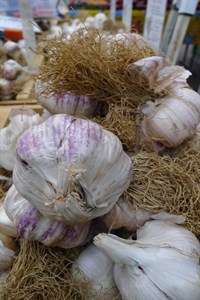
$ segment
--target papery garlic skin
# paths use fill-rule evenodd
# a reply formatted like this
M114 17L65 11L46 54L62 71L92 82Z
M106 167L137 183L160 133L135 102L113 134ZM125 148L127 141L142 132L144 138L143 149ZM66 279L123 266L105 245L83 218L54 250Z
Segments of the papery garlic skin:
M102 252L94 245L90 245L79 255L77 259L74 263L72 267L72 275L73 279L78 280L85 280L90 282L95 296L96 295L101 296L101 299L107 300L111 300L118 295L118 291L115 284L113 273L113 263L109 257Z
M133 210L126 201L122 198L120 198L120 199L115 205L110 212L107 213L102 219L103 221L109 229L118 229L123 227L129 231L134 231L143 225L146 221L150 220L151 216L153 213L144 209L141 209Z
M41 122L39 114L35 113L33 110L29 109L25 109L21 108L23 109L13 109L10 114L9 117L10 122L7 127L4 127L4 128L0 130L0 165L4 168L10 171L12 171L14 166L15 160L15 149L17 140L22 133L27 129L31 127L40 123Z
M114 278L123 300L127 300L131 299L136 300L164 300L169 299L190 300L198 300L200 293L200 278L199 273L200 269L199 262L200 244L194 235L186 229L170 222L165 222L156 220L148 222L141 228L137 230L137 240L126 240L110 234L99 234L94 239L94 244L102 251L112 259L114 263Z
M28 130L18 139L17 148L17 161L15 165L13 176L14 183L18 192L34 206L45 216L74 225L83 222L93 219L110 211L121 195L127 188L130 182L132 175L132 165L131 160L123 150L122 145L118 138L113 134L105 130L97 124L88 120L79 119L65 115L54 115L43 123Z
M69 93L52 93L48 95L47 96L42 93L43 89L45 89L45 84L38 80L35 85L36 95L39 103L48 111L53 115L56 114L66 114L74 116L75 115L80 115L89 117L92 116L97 115L100 109L100 102L94 99L87 96L79 96Z
M7 271L0 271L0 293L2 289L2 287L6 279L6 277L7 277L9 272Z
M10 220L5 211L3 203L0 203L0 233L4 233L2 234L12 237L17 237L17 232L15 227L12 221Z
M49 219L43 216L34 206L21 196L19 194L13 185L9 190L6 195L4 206L6 212L9 217L13 223L17 231L18 235L25 239L32 240L36 240L42 243L47 246L58 246L67 249L86 244L89 240L90 241L97 231L94 225L91 221L74 227L69 226L64 223Z
M16 61L9 59L11 60L7 60L3 65L3 74L4 78L9 79L7 80L12 80L16 79L17 75L21 70L22 72L22 68Z
M195 92L185 88L181 90L181 94L177 91L175 95L170 97L165 97L157 101L155 104L151 105L151 109L143 108L143 113L147 112L147 115L144 119L142 123L143 130L147 132L147 134L151 141L158 142L167 147L176 147L184 141L189 138L193 136L196 131L198 125L200 121L200 96ZM151 103L153 102L148 102L146 106ZM189 94L193 94L193 96Z

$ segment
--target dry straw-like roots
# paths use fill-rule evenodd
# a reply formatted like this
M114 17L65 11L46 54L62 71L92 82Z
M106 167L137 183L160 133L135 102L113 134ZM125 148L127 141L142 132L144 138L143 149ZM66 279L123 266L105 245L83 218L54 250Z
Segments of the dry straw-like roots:
M44 246L38 242L28 241L23 240L21 243L20 251L9 274L3 287L3 291L0 297L1 300L65 300L84 300L91 299L91 288L87 282L75 282L71 279L70 268L72 263L80 252L78 248L67 250L63 250L59 248L49 248Z
M121 106L121 101L125 101L126 105L132 108L136 108L140 105L143 98L152 94L149 88L143 84L139 78L134 78L129 71L128 66L134 62L145 57L155 55L155 51L146 43L142 40L128 39L124 43L124 35L117 42L113 37L103 33L94 28L84 28L74 32L69 39L63 36L57 39L50 40L46 42L46 49L48 49L48 53L46 53L46 63L42 65L38 78L44 82L50 83L47 88L48 92L55 92L60 91L65 92L69 91L78 95L86 95L94 97L99 100L106 101L113 104L117 104Z
M143 208L147 210L155 212L164 211L181 215L186 216L186 226L195 234L200 237L200 190L199 179L197 173L192 171L190 174L188 171L188 165L181 164L179 160L174 160L167 156L161 157L154 153L148 153L142 152L132 157L133 167L133 177L130 185L128 189L124 194L126 199L134 209L137 207Z
M2 293L0 291L0 299L3 300L76 300L102 300L102 297L97 293L93 291L89 282L85 280L78 281L73 279L71 275L71 266L72 264L78 256L82 248L79 247L68 250L56 247L54 248L49 248L36 241L21 240L20 251L3 286ZM112 300L121 300L120 295L119 295Z

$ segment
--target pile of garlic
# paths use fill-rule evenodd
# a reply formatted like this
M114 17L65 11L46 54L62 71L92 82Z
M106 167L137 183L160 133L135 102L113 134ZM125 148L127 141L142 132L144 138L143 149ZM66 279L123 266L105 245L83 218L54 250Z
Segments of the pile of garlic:
M26 68L25 67L27 64L25 56L25 51L26 51L21 40L19 44L18 44L12 41L7 41L2 47L1 51L2 51L7 59L4 61L0 67L1 69L2 78L0 78L0 100L7 100L14 99L15 96L18 90L21 86L28 78L28 72Z

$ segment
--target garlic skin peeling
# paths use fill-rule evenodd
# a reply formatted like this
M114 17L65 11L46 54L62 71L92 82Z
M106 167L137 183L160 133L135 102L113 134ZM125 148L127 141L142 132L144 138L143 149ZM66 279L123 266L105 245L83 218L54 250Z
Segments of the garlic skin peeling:
M37 79L35 86L36 93L38 102L48 111L53 115L56 114L66 114L74 116L75 115L80 115L84 116L89 117L96 115L97 115L101 107L101 103L96 100L91 98L87 96L79 96L69 93L56 93L58 94L53 93L46 95L42 93L46 86L45 84L38 80Z
M114 235L108 234L99 234L94 239L94 244L102 251L112 259L114 263L114 276L116 284L121 294L123 300L142 300L140 299L149 300L175 299L182 300L198 300L200 293L200 277L199 273L200 269L199 264L200 244L194 235L186 229L170 222L165 222L156 220L148 222L141 228L137 232L137 241L129 240L125 240Z
M4 168L12 172L15 162L16 154L15 156L16 149L15 151L17 140L22 133L27 129L31 127L40 123L41 121L39 114L35 113L33 110L29 109L13 109L10 114L9 116L9 120L10 122L7 127L4 127L4 128L0 130L0 165Z
M107 300L111 300L118 295L118 291L115 284L113 273L113 263L109 257L102 252L94 245L91 245L82 252L74 263L72 267L72 275L73 279L78 280L85 280L90 282L94 291L94 295L101 296L101 299Z
M18 233L18 235L25 239L32 240L36 240L41 242L47 246L58 246L66 249L71 248L85 244L92 239L97 232L99 232L92 221L73 227L61 222L55 220L51 220L43 216L34 206L21 196L19 194L16 189L14 185L9 189L6 195L4 206L6 212L9 217L13 223Z
M132 165L131 160L123 150L121 143L115 135L105 130L97 124L91 121L79 119L65 115L54 115L45 122L28 130L18 139L17 146L17 159L13 174L13 178L15 186L19 193L41 212L44 216L64 222L73 225L84 222L102 215L110 211L121 195L127 188L130 182L132 175Z

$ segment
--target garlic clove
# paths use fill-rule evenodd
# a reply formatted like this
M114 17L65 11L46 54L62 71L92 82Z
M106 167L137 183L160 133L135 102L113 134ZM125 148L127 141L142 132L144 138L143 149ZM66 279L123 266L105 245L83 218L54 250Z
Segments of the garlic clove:
M13 237L17 237L17 232L15 227L13 223L7 215L3 206L3 203L0 203L0 233L1 233L8 236Z
M85 280L90 282L94 291L94 295L100 295L102 299L111 300L118 295L118 291L115 284L114 280L113 271L113 264L111 260L94 245L90 245L79 255L77 259L74 263L72 267L72 275L73 279L78 280Z
M19 193L37 208L44 216L64 222L73 225L93 219L110 211L121 195L128 186L132 176L132 165L131 160L123 150L122 145L118 138L113 134L105 130L95 123L91 121L74 118L67 115L54 115L40 125L33 127L25 132L18 140L17 147L17 160L15 166L13 175L14 183Z

